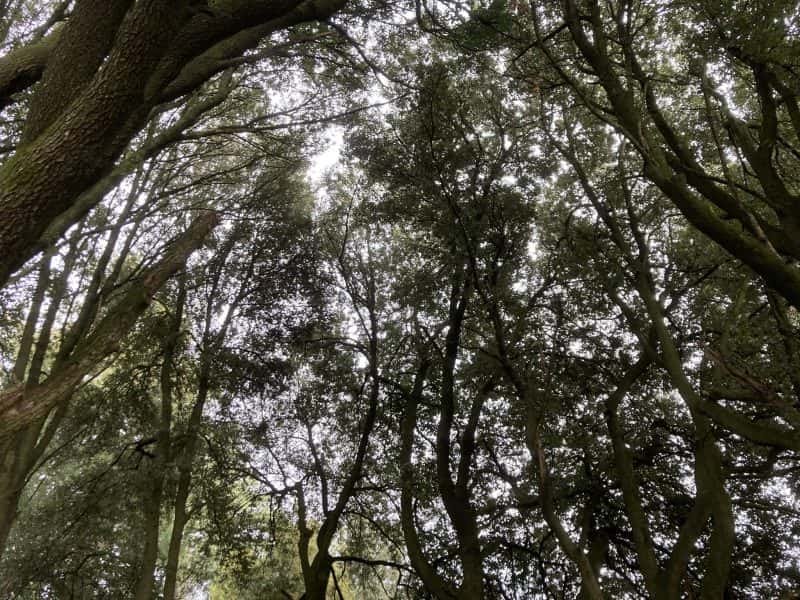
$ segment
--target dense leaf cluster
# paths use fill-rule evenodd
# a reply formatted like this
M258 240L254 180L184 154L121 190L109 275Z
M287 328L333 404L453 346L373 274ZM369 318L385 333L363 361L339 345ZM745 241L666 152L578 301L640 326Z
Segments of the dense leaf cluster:
M9 598L498 599L539 598L795 598L800 592L800 110L797 3L744 1L685 3L641 0L325 1L0 0L0 596Z

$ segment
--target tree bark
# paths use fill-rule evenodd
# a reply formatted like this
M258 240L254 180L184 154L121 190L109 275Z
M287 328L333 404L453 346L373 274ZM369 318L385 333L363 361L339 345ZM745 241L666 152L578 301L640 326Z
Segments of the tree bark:
M0 110L12 103L12 96L34 84L41 76L49 58L64 28L58 28L37 42L15 49L0 59Z
M21 145L32 141L51 124L91 81L95 73L106 57L122 20L133 0L78 0L49 57L40 82L31 99L22 134Z
M207 12L190 10L188 1L138 0L125 15L106 59L76 97L48 124L53 116L43 104L40 124L34 113L26 129L30 137L0 169L0 257L0 286L5 285L10 275L34 254L39 239L50 224L75 203L77 197L104 177L135 134L142 128L152 108L164 99L163 92L187 65L218 43L260 23L266 27L257 31L263 35L302 22L325 18L345 5L345 0L299 0L268 3L251 1L224 3ZM259 40L246 34L225 52L244 51ZM96 36L94 56L100 55L110 37L108 31ZM226 65L217 65L211 69L200 69L204 76L192 79L194 88ZM20 79L19 68L10 66L7 88ZM37 70L42 61L46 51L37 53ZM186 93L195 89L183 84L178 93ZM108 16L107 30L113 29L114 17Z
M176 122L166 129L148 136L140 147L124 156L111 170L88 189L78 196L73 204L51 222L32 249L32 253L37 253L53 246L61 239L68 229L85 217L109 193L127 177L136 171L149 159L156 157L164 150L181 139L182 134L194 125L210 110L220 105L226 99L233 89L232 77L228 75L221 78L218 88L208 96L188 101L183 112Z
M150 109L144 102L143 91L151 74L180 25L179 15L182 3L174 4L158 0L137 2L120 27L116 45L95 77L52 125L34 140L22 146L0 169L0 254L3 258L0 268L0 284L5 283L8 274L30 257L30 250L51 221L70 206L77 196L101 177L117 158L135 132L140 129Z

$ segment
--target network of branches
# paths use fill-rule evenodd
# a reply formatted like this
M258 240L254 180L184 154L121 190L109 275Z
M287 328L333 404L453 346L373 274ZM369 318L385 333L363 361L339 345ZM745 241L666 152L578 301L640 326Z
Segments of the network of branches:
M0 0L0 597L11 599L412 600L800 598L800 5L786 0L280 0Z

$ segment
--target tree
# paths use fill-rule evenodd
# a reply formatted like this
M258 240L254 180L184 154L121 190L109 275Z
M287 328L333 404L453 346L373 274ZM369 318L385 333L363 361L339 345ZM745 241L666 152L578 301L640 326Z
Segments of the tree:
M528 25L557 78L567 83L587 106L618 130L639 153L647 178L672 201L690 223L763 278L768 285L798 308L800 283L794 262L798 259L796 215L791 180L795 166L792 152L781 152L780 146L792 148L798 101L791 90L792 66L785 58L791 54L791 42L785 41L785 24L792 9L789 4L775 3L764 13L750 13L744 18L725 8L700 7L687 13L675 4L664 9L623 1L605 9L597 1L584 4L568 2L540 22L533 20ZM587 68L606 95L600 98L578 73ZM704 131L703 144L693 144L683 131ZM667 106L662 99L666 90L680 105ZM562 29L552 42L554 28ZM765 24L754 28L753 19ZM722 91L729 84L732 94Z
M190 93L270 34L305 21L325 19L341 8L345 2L298 1L267 5L259 2L204 3L121 0L112 4L82 0L77 2L62 27L44 38L19 47L3 57L2 71L8 74L0 83L3 98L38 81L14 152L0 167L0 218L3 224L0 240L4 260L0 280L1 284L32 255L38 239L52 222L105 175L128 144L147 121L153 109Z
M51 3L38 15L27 0L11 0L0 24L6 43L0 63L2 177L17 187L6 199L35 198L25 182L59 186L59 208L30 205L33 212L0 295L1 412L0 533L8 539L0 564L4 597L186 597L205 594L249 598L782 598L796 593L800 517L797 506L800 401L796 226L796 8L790 5L550 2L420 0L414 3L121 2L99 15L93 2ZM38 171L46 154L70 145L77 122L97 125L74 134L90 143L48 173ZM80 23L95 23L80 65L73 63ZM310 162L339 155L325 175ZM137 55L120 44L136 30ZM103 97L113 79L121 94ZM88 105L108 108L90 119Z

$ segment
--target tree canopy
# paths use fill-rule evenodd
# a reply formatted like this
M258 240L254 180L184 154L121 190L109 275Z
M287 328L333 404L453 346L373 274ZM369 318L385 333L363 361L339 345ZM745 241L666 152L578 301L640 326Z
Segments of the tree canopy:
M795 2L598 0L280 0L0 0L0 596L11 599L176 598L329 599L800 598L800 9Z

